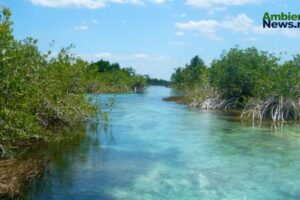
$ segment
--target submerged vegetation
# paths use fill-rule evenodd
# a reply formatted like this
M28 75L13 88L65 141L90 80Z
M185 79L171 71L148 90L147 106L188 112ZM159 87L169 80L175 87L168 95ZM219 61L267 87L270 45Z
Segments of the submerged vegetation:
M273 54L252 48L242 49L235 47L227 51L223 51L219 59L216 59L212 62L210 67L205 66L203 60L196 56L185 67L176 69L171 78L173 86L185 91L185 98L191 106L199 107L203 109L241 109L241 117L253 120L261 120L270 119L274 121L296 120L300 119L300 55L296 55L292 60L281 62L281 59Z
M34 159L32 158L19 160L12 158L4 160L0 160L0 183L1 181L0 190L0 198L9 199L22 199L21 196L22 191L26 189L26 185L35 179L41 176L45 165L45 161L41 159Z

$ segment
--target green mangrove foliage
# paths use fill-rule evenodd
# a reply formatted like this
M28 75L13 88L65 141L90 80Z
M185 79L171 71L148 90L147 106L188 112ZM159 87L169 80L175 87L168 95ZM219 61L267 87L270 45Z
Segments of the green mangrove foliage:
M175 69L175 73L172 74L171 79L173 84L177 87L183 89L188 89L196 87L202 86L205 81L206 77L206 73L207 69L205 65L203 60L197 56L196 55L193 59L192 57L190 64L187 64L184 68L180 68L180 67Z
M28 38L21 41L14 39L11 26L12 22L10 19L11 13L7 8L3 8L1 12L0 25L0 141L10 141L15 139L26 138L41 133L41 128L46 128L58 124L70 124L79 120L83 120L95 112L95 108L91 106L85 97L86 85L86 77L85 73L88 63L76 57L70 53L68 48L63 49L54 57L50 56L51 52L45 54L40 52L37 47L37 41L31 38Z
M192 58L191 63L183 68L177 68L171 78L173 86L186 91L186 98L189 98L190 105L200 107L203 109L225 109L229 108L242 109L241 117L256 120L272 119L274 121L282 121L294 119L299 119L300 115L300 56L298 55L291 60L282 63L280 58L272 54L252 48L242 49L236 47L231 49L227 52L223 51L219 59L216 59L211 63L211 67L206 67L202 61L197 65L193 64L193 60L201 60L197 57Z
M132 67L127 68L121 68L118 63L110 63L107 61L101 60L94 63L90 64L87 70L87 76L89 84L88 83L87 91L90 93L113 92L126 92L134 90L135 87L143 87L147 84L145 76L137 75Z
M149 85L156 86L164 86L168 87L170 85L170 81L169 81L162 79L152 78L147 75L145 77L147 81L148 86Z
M61 49L59 53L54 56L52 52L43 53L39 51L36 40L32 38L27 38L21 41L15 39L13 35L11 16L10 10L6 8L1 8L0 13L0 141L11 141L19 139L25 139L35 135L41 135L42 129L52 127L59 124L70 125L76 122L85 120L97 112L102 112L98 106L97 109L87 97L86 93L140 91L146 85L147 81L145 77L136 74L133 68L121 68L119 64L101 60L94 63L90 63L83 60L70 52L70 47Z
M208 70L204 62L199 56L196 56L191 59L190 63L185 65L186 66L182 68L180 67L176 68L174 73L172 74L171 79L171 84L172 86L182 90L185 91L185 98L183 102L190 102L192 106L196 106L196 102L201 102L209 96L211 91L209 87L208 86Z

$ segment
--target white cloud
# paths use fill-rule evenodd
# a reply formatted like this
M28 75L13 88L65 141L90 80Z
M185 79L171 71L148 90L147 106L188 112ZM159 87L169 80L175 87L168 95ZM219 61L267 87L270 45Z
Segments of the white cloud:
M30 0L34 5L39 6L50 7L54 8L65 7L86 8L91 9L96 9L105 7L106 5L111 3L120 4L142 5L146 3L162 4L172 0Z
M198 31L204 35L212 39L216 40L220 40L221 38L216 35L216 29L219 24L218 23L216 20L202 20L198 21L192 21L180 23L175 23L175 27L180 30L194 30Z
M235 17L230 17L223 21L220 25L221 27L232 30L236 32L248 33L253 28L254 22L255 21L248 17L247 16L245 13L241 13L243 14L240 14Z
M101 8L105 6L105 4L103 0L29 0L35 5L47 7L54 7L52 8L59 7L83 7L91 9Z
M81 25L73 27L76 28L74 29L80 31L84 31L88 30L88 26L86 25Z
M215 29L218 24L219 23L215 20L201 20L199 21L191 21L183 23L176 23L175 25L178 29L187 30L197 30L204 33L210 33L215 32Z
M220 9L218 8L224 9L224 7L230 6L234 6L250 4L257 4L263 1L261 0L186 0L186 4L196 7L210 9Z
M98 24L99 20L98 22L98 19L91 19L89 20L81 20L80 24L79 22L80 25L78 25L74 26L74 29L78 31L86 31L97 24Z
M90 21L94 24L97 24L98 22L98 20L97 19L93 19Z
M242 13L233 18L230 18L222 22L220 25L221 28L225 28L236 32L241 32L245 34L267 35L281 35L289 37L298 38L300 38L300 30L286 29L277 29L263 28L262 25L256 25L252 19L248 17L245 13Z
M105 52L103 53L97 53L93 55L94 57L100 59L98 58L103 59L109 58L113 56L111 53Z
M177 31L175 34L175 35L180 36L184 36L185 34L185 33L181 31Z
M167 2L167 0L151 0L154 2L152 3L158 4L162 4Z
M218 21L210 19L208 20L192 21L177 23L175 23L175 27L180 30L184 30L197 31L209 38L215 40L221 40L223 39L216 33L220 30L228 30L241 33L245 35L253 34L254 35L281 35L296 38L300 38L300 30L286 29L273 29L263 28L262 25L256 25L253 19L249 18L245 13L241 13L235 17L229 17L222 21Z
M137 53L139 54L134 54L134 57L137 58L141 59L145 59L149 58L149 56L145 54L141 53Z

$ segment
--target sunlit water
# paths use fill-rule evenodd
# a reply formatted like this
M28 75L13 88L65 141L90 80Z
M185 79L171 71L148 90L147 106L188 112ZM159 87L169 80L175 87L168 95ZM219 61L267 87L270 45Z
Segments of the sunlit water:
M114 108L110 113L111 122L108 127L98 126L91 122L87 124L86 132L88 137L82 137L69 144L54 147L49 150L50 162L48 171L42 179L29 192L28 199L60 200L99 199L152 200L167 199L174 200L178 199L231 200L269 200L300 199L300 140L297 132L288 131L277 133L272 132L269 127L261 128L254 128L250 125L246 125L218 113L203 112L170 102L165 102L161 99L172 94L172 89L160 87L150 87L145 94L124 94L116 95Z

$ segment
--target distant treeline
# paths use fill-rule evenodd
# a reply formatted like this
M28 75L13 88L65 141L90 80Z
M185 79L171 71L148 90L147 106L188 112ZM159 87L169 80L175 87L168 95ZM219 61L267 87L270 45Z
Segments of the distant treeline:
M170 81L162 80L164 79L151 78L148 76L146 76L146 78L148 85L157 86L168 86L170 85Z
M8 142L23 139L27 139L33 136L43 137L44 130L59 125L70 125L87 119L98 112L101 112L101 108L92 104L87 97L85 93L120 92L132 91L135 86L144 87L147 83L146 77L136 74L132 68L121 68L118 63L111 63L101 60L92 64L83 60L70 52L70 47L61 49L59 53L53 56L52 52L42 53L37 46L37 40L31 38L27 38L21 41L15 39L13 35L11 16L10 10L6 8L1 8L0 13L0 144L8 144Z
M190 63L183 67L178 67L172 75L171 80L172 86L180 89L186 92L185 98L190 102L190 105L200 107L203 109L242 109L241 117L256 120L272 119L274 121L281 121L294 119L296 120L300 118L300 55L296 55L290 60L282 62L280 57L270 53L253 48L242 49L235 47L227 51L223 51L220 57L212 62L210 67L207 67L201 58L197 56L193 58Z
M147 85L147 79L141 75L137 75L132 67L127 68L123 68L117 63L111 63L107 61L101 60L90 64L87 68L88 82L87 91L90 93L96 93L119 92L127 92L132 90L136 87L143 87Z

